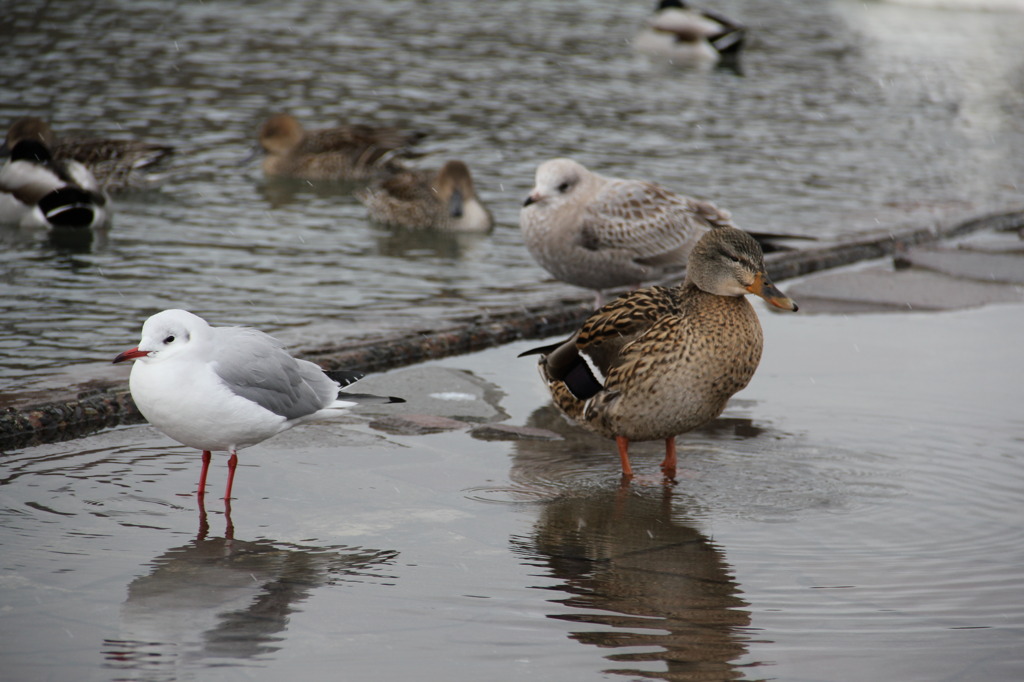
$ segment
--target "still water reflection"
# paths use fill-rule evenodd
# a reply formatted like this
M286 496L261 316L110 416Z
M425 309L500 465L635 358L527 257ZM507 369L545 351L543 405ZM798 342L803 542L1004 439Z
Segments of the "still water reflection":
M676 70L634 54L629 42L651 9L650 3L595 0L529 4L452 1L185 3L163 2L77 2L13 3L0 26L0 126L26 113L49 119L58 132L131 136L177 145L176 164L159 190L115 196L114 228L82 254L57 251L38 238L0 230L0 391L50 388L110 375L109 354L135 338L142 320L163 307L185 306L220 324L250 324L284 337L290 346L432 325L439 318L582 292L552 283L528 255L516 230L518 209L541 159L566 154L609 174L655 178L675 190L718 201L748 227L831 238L867 228L956 217L1020 202L1024 139L1023 56L1024 13L940 11L847 1L723 0L718 8L752 27L742 72ZM395 233L368 223L349 186L268 183L255 164L240 167L263 117L288 109L312 127L342 121L390 124L427 131L425 165L460 157L471 166L481 197L495 212L498 228L487 238L468 240Z
M764 436L766 430L744 417L725 416L681 440L683 454L680 485L663 486L656 463L663 455L661 443L637 443L637 479L630 484L618 484L617 462L611 442L568 421L551 403L532 410L525 424L561 435L562 441L515 441L510 476L515 485L501 490L473 490L475 498L538 502L538 519L531 534L512 537L512 546L528 565L542 568L541 576L556 578L558 583L542 588L563 595L550 601L571 608L548 617L591 627L571 631L571 639L606 650L607 672L667 680L710 679L741 679L745 672L735 661L745 653L750 616L724 552L700 530L696 518L708 511L690 494L693 472L686 468L695 458L714 459L714 451L725 444Z
M744 674L733 662L746 652L746 628L751 620L723 551L698 530L673 503L673 488L665 487L659 491L627 489L597 491L587 496L568 496L545 505L532 536L512 538L514 549L561 583L544 589L570 595L551 600L575 611L550 616L577 624L570 636L576 641L610 651L608 672L668 680L717 679L740 679Z
M352 582L391 583L396 577L385 573L399 552L340 546L324 547L301 546L267 540L246 541L235 538L228 508L224 537L210 537L206 514L200 499L200 529L196 538L188 544L170 549L150 562L150 573L135 578L127 587L127 597L121 608L121 637L102 642L106 668L129 673L133 679L172 680L192 667L216 665L218 659L257 660L280 650L291 614L318 588Z

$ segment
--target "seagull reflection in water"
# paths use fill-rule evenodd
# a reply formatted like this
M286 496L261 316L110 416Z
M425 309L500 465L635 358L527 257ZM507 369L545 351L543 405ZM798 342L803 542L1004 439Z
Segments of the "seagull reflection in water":
M210 659L254 659L269 655L281 648L289 617L317 588L349 582L392 584L396 577L382 572L395 561L398 551L342 546L312 547L267 540L247 541L235 539L229 506L225 508L226 526L225 537L210 537L206 513L200 497L200 523L197 537L186 545L170 549L152 561L149 573L133 580L127 587L127 598L121 607L122 638L105 640L102 651L107 668L146 674L145 679L173 679L186 668Z

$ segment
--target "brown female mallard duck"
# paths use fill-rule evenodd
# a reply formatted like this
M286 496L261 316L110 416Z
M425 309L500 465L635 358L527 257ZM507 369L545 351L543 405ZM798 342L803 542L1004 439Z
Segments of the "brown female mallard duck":
M289 114L277 114L264 121L259 130L259 144L267 154L261 163L266 176L286 176L309 180L332 180L359 181L371 179L402 170L399 158L410 154L409 148L422 137L422 133L406 132L393 127L377 127L359 124L353 124L307 131L295 117Z
M367 207L370 218L376 222L412 230L425 229L455 232L489 232L493 225L491 213L480 201L476 194L471 174L467 165L459 160L448 160L438 171L422 170L409 170L398 172L375 184L356 193L356 197Z
M628 454L628 442L665 439L666 455L661 467L666 477L674 479L676 467L675 436L700 426L721 414L729 398L748 384L758 366L764 341L757 315L744 295L754 293L775 307L796 312L798 306L774 286L766 273L761 247L748 233L725 225L710 229L694 247L689 258L686 279L676 287L655 286L631 291L594 312L568 341L527 351L521 355L541 354L538 366L557 407L578 423L617 442L624 478L633 477Z

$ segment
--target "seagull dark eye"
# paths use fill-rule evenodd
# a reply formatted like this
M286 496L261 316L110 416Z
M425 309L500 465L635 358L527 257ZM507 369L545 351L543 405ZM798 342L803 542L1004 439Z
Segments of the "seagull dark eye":
M175 339L175 335L168 335L163 341L164 344L168 344L173 343Z
M569 189L570 185L570 183L566 182L562 182L557 188L560 193L564 193Z

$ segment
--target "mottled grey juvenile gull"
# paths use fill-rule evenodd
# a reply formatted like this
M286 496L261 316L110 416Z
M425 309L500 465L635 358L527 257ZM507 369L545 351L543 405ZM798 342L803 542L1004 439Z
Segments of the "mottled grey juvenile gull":
M601 303L603 289L639 284L657 278L668 268L684 266L691 249L711 226L733 226L730 214L711 203L676 194L650 181L604 177L567 158L556 158L543 163L537 168L535 184L521 211L520 226L527 248L538 263L558 279L571 284L597 291L597 305Z
M113 362L136 359L130 375L130 392L141 413L152 425L176 441L204 451L198 494L204 496L207 471L213 449L230 452L225 500L230 500L238 449L254 445L304 421L329 416L356 404L371 402L405 402L401 399L340 392L342 387L362 378L359 372L341 372L328 375L316 364L291 357L277 339L255 329L242 327L212 327L201 318L185 310L171 309L155 314L144 323L140 345L119 354Z

